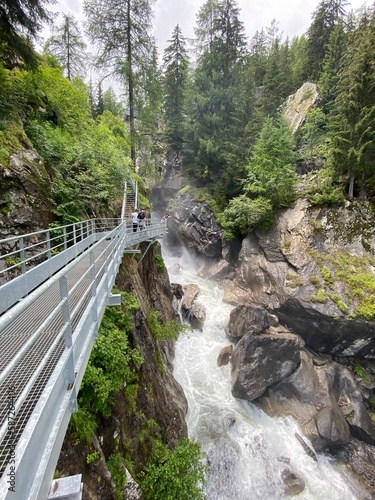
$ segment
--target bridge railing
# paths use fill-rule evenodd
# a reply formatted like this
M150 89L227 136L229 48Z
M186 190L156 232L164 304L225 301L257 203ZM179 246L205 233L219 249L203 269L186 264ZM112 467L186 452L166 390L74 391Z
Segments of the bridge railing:
M84 251L101 237L122 223L120 218L114 219L91 219L64 226L52 227L48 229L12 237L0 240L0 285L5 286L0 297L0 315L6 310L28 294L47 279Z
M101 226L102 237L0 317L0 475L0 498L23 500L46 499L71 414L76 410L78 392L105 308L110 302L111 292L125 249L136 250L136 246L143 241L151 242L166 232L165 222L150 224L141 231L135 232L124 222L108 232L108 225ZM8 488L14 478L16 496ZM0 289L0 298L5 289L4 284Z

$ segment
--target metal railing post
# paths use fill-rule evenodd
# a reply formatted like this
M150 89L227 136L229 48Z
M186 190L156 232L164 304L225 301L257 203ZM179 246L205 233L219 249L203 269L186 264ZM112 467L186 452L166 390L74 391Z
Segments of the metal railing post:
M21 270L22 274L25 274L26 272L25 256L24 247L24 240L22 236L19 241L20 255L21 266Z
M67 236L66 227L63 228L64 242L64 250L68 249L67 248Z
M51 259L51 241L50 232L48 229L46 233L47 254L47 258L48 260Z

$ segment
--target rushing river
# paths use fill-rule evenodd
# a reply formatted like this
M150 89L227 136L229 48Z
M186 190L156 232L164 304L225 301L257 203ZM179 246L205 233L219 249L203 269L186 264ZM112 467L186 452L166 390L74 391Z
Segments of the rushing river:
M294 435L296 431L301 435L298 425L292 418L271 418L250 403L236 399L231 395L230 378L230 365L218 368L217 358L222 347L230 343L223 332L233 306L222 302L222 292L214 282L198 277L194 265L187 255L179 259L170 256L163 252L171 282L183 284L194 283L199 285L200 293L197 300L206 306L207 316L203 331L194 331L180 336L176 344L176 354L174 364L174 375L183 388L189 404L187 419L189 438L200 443L203 454L207 457L210 469L206 485L206 493L209 500L275 500L285 498L282 471L288 468L305 481L305 490L294 498L306 500L360 500L364 498L356 489L343 467L326 455L319 454L318 463L308 456Z

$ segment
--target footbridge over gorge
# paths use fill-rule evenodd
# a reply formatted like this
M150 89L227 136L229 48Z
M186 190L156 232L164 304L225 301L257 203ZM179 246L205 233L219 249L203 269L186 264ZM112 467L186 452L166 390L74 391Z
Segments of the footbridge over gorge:
M135 232L125 219L93 219L65 226L0 240L0 491L0 499L21 500L59 498L81 498L81 476L51 482L71 414L77 409L77 396L85 370L106 306L120 304L120 296L111 293L124 253L140 254L139 259L144 258L138 244L148 242L146 249L167 231L165 221L149 222L144 229Z

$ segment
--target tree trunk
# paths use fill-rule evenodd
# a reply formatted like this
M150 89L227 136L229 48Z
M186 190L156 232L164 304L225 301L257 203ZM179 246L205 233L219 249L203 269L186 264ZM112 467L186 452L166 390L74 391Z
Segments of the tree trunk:
M349 181L348 196L349 200L353 200L354 198L354 186L355 176L353 171L351 170L349 173Z
M367 198L367 194L365 185L366 177L364 172L363 172L361 177L360 190L359 199L362 200L366 200Z
M132 56L131 27L131 0L128 0L127 7L127 54L128 76L128 86L129 108L130 132L131 154L131 159L135 169L136 167L135 135L134 110L134 87L132 67Z

